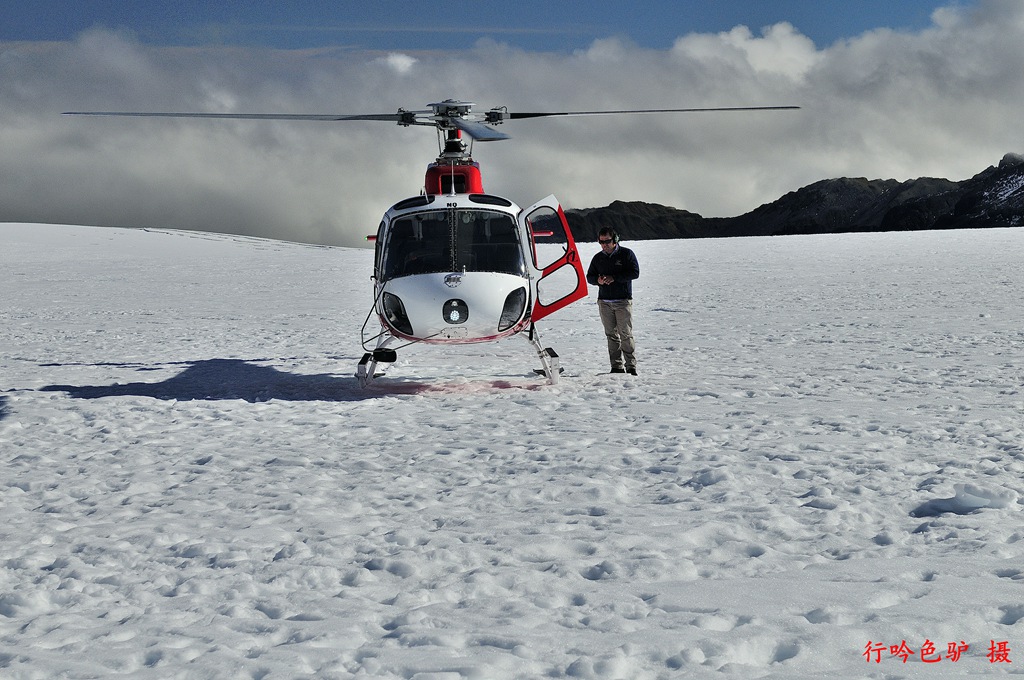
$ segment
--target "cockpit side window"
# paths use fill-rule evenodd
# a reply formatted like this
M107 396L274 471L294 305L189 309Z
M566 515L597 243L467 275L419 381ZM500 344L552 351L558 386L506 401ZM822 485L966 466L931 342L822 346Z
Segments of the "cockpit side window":
M471 259L466 262L467 270L514 274L522 276L526 274L525 263L516 222L508 214L483 211L465 211L467 226L473 227L470 234L468 228L463 230L465 240L470 241L467 250Z
M384 275L385 280L411 275L445 271L449 269L450 260L446 255L449 238L447 224L443 212L434 211L401 218L394 222L389 235L385 254Z

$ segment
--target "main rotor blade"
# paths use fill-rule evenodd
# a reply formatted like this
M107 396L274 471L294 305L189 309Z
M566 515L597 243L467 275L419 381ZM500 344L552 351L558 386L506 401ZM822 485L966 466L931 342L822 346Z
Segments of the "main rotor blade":
M588 111L562 112L510 112L501 117L511 119L520 119L557 116L579 116L625 114L643 114L689 112L713 112L746 111L791 110L799 109L799 106L757 106L755 107L722 107L700 108L662 109L630 110Z
M321 121L372 120L378 121L401 122L411 112L387 114L361 114L351 115L329 114L245 114L223 113L182 113L160 112L108 112L88 111L86 112L64 112L63 115L91 116L115 116L179 118L234 119L263 120L298 120Z
M486 125L456 117L451 119L452 125L466 133L476 141L497 141L509 139L509 136Z

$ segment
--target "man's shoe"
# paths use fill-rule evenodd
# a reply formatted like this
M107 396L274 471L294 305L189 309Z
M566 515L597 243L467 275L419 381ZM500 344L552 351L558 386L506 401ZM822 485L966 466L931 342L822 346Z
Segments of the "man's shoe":
M631 375L635 376L637 375L637 371L635 367L631 367L626 369L626 372Z
M624 368L620 367L612 367L610 373L616 374L617 373L625 373L626 371Z

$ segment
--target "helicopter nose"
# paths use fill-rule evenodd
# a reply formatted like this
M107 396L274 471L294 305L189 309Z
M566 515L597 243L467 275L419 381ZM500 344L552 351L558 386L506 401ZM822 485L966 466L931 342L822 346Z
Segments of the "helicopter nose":
M444 303L442 310L442 316L445 322L449 324L463 324L469 319L469 310L468 306L463 300L457 299L450 299Z

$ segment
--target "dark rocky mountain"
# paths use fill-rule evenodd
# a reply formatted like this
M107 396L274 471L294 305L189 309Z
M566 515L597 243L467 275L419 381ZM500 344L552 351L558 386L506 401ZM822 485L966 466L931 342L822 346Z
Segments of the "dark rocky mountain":
M705 218L695 213L655 204L616 201L603 208L566 211L566 217L578 241L595 241L600 227L611 226L627 240L724 237L938 229L1024 226L1024 156L1008 153L997 166L988 168L971 179L958 182L939 178L921 178L907 181L846 178L823 180L797 190L741 216L729 218Z

